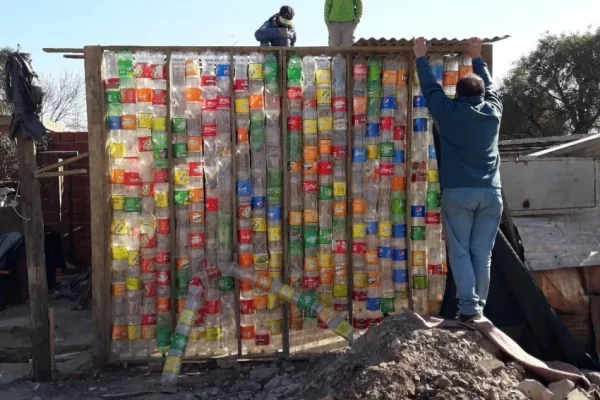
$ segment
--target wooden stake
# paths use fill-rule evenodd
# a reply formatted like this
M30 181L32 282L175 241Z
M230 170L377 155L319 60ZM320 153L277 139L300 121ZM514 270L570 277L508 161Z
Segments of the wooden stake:
M46 276L46 269L44 249L44 227L41 203L40 182L33 176L36 169L35 149L33 140L19 137L17 141L18 145L18 163L20 179L20 189L21 211L24 218L23 227L25 240L30 302L31 336L33 360L33 381L50 381L52 377L52 370L50 340L50 333L48 309L48 290Z
M55 314L54 309L52 306L48 311L49 320L50 344L51 363L51 367L52 375L54 375L54 371L56 371L55 345Z

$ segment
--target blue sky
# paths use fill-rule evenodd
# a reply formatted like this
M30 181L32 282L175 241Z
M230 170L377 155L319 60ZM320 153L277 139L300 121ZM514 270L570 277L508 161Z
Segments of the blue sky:
M327 45L327 32L323 20L323 0L231 0L227 1L185 0L130 0L124 1L108 0L100 1L86 0L35 0L27 3L12 1L2 7L3 14L12 18L3 18L0 39L0 47L21 45L23 50L33 53L35 71L50 74L66 69L83 73L83 61L63 59L61 55L42 53L42 47L81 47L85 45L128 45L256 45L253 35L256 29L283 4L291 5L296 11L298 46ZM363 0L364 8L363 19L357 31L356 37L445 37L492 36L510 34L512 38L495 46L495 73L497 77L505 74L514 60L534 46L541 33L584 30L590 25L595 28L600 25L600 0L503 0L471 2L439 0L417 1L393 0ZM26 18L27 25L23 27L19 14Z

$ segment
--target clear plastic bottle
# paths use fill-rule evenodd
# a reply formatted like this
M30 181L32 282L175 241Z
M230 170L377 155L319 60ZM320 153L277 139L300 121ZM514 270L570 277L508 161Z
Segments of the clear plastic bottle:
M464 78L473 73L472 58L468 55L469 54L463 53L460 58L459 65L459 79L460 79Z
M459 58L455 56L451 56L446 59L444 67L444 79L443 81L444 91L448 97L453 98L456 96L456 85L459 79Z

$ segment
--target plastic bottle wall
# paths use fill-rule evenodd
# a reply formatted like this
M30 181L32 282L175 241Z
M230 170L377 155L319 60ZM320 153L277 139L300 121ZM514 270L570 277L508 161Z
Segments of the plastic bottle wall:
M287 87L280 88L280 53L227 54L210 52L172 52L168 64L165 53L139 52L105 52L103 70L106 99L112 216L110 246L112 278L112 355L120 360L143 359L183 348L185 352L174 357L212 357L238 354L238 339L242 354L272 354L283 350L285 328L290 330L290 354L316 351L314 344L328 345L340 339L305 302L288 304L288 327L284 327L282 297L242 280L229 276L207 280L197 300L189 299L190 279L224 262L236 262L241 269L293 288L294 296L301 296L350 321L357 332L380 323L383 317L412 307L420 313L439 312L445 281L445 251L440 213L440 190L430 116L415 80L412 99L408 99L408 65L405 55L359 55L348 63L346 55L289 57L285 71ZM469 73L470 59L432 57L432 64L448 95L454 95L456 78ZM195 315L188 331L176 332L172 322L188 318L191 312ZM281 131L283 105L286 117L286 148ZM410 136L410 169L406 169L407 132ZM412 121L407 121L409 101L412 101ZM285 156L288 182L283 181Z

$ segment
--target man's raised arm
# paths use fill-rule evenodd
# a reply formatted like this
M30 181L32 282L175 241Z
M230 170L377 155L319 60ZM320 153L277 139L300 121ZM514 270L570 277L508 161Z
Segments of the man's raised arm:
M417 38L414 44L414 50L416 61L417 70L420 86L427 103L427 106L434 119L439 120L443 118L450 110L453 103L446 95L442 87L437 81L429 64L427 57L427 45L424 38Z
M501 100L496 90L487 66L481 56L482 41L478 38L471 38L468 42L468 52L472 59L473 67L473 72L483 80L485 88L484 100L492 105L502 112L503 108Z

